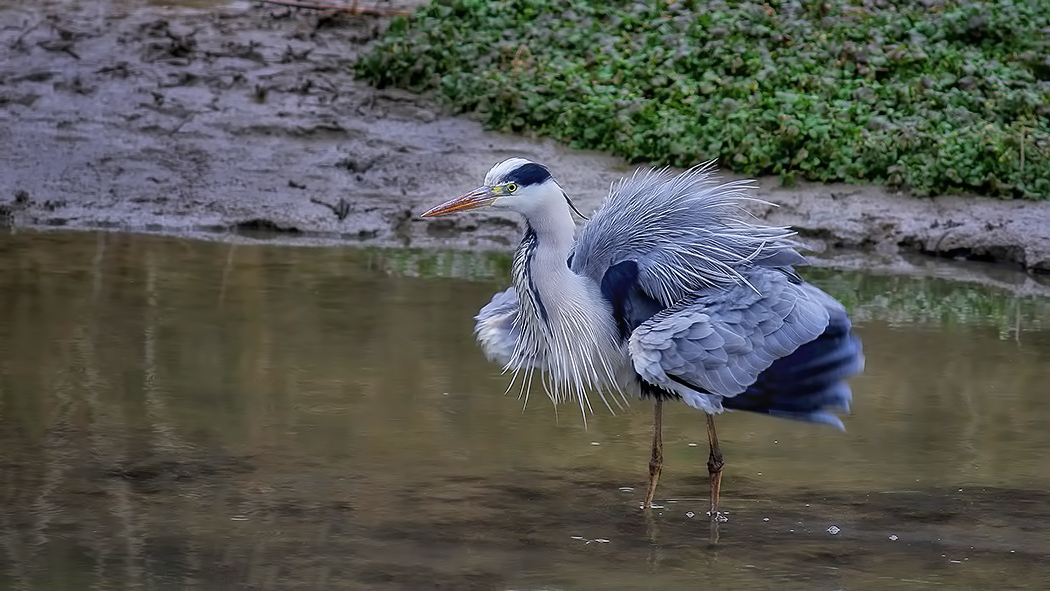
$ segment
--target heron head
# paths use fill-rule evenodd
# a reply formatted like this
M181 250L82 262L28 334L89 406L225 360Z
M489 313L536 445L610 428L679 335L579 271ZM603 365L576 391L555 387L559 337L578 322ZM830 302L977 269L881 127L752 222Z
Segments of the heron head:
M549 170L544 166L522 158L511 158L498 163L490 169L485 178L484 184L473 191L437 206L423 213L420 217L434 217L489 206L498 209L512 210L527 216L551 207L552 200L568 200L564 192L553 178Z

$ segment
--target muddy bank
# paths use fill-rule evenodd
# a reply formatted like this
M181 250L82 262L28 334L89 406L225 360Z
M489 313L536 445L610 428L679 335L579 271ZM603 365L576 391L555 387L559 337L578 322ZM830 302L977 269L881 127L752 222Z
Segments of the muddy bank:
M415 214L439 201L475 186L495 160L521 155L548 164L583 209L595 207L612 181L632 169L614 157L571 150L550 142L486 132L470 118L445 116L430 98L394 90L377 90L353 79L351 63L385 25L384 19L238 3L212 9L121 8L110 3L86 8L21 6L0 8L0 223L21 227L107 228L213 236L260 230L284 232L296 240L386 245L503 248L518 241L519 225L512 217L476 214L424 223ZM758 211L769 222L794 226L814 245L856 247L875 252L891 266L902 262L901 253L922 252L960 258L999 261L1050 272L1050 203L1023 203L959 197L919 200L874 187L808 185L786 190L770 179L763 181L757 195L782 206Z

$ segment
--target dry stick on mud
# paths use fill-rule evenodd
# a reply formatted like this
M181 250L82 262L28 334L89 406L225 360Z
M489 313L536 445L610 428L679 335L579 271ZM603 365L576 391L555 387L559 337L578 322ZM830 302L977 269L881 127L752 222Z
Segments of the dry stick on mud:
M258 2L283 6L308 9L344 11L356 15L391 16L408 16L411 12L404 10L392 10L373 8L362 8L357 6L357 0L354 0L350 6L342 6L318 4L293 0L255 0Z

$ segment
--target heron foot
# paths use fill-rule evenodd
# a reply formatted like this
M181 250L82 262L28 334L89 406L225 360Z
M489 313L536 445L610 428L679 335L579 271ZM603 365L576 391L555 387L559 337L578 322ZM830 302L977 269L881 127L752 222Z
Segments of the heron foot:
M709 514L713 520L718 520L721 515L718 511L718 506L720 495L721 481L724 464L724 460L719 448L718 441L712 416L707 414L707 427L710 449L710 453L707 465L709 471L710 481L710 509Z
M643 509L661 508L652 504L657 485L662 471L662 450L657 454L654 448L654 455L649 464L649 479L646 496L642 506Z

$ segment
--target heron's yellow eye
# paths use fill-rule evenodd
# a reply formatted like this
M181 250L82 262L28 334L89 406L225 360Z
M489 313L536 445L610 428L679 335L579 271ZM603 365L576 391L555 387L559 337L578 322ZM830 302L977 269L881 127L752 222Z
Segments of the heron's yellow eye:
M514 183L512 182L505 185L505 189L508 193L512 193L516 191L519 187Z

